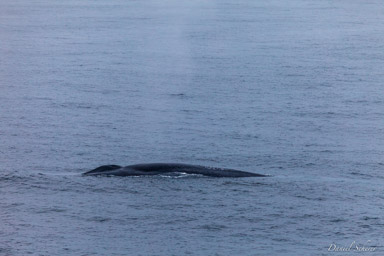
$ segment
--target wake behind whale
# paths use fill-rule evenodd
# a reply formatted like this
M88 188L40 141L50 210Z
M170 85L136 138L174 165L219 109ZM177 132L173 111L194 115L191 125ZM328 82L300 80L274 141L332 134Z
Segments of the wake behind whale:
M157 175L164 174L181 173L201 175L212 177L265 177L266 175L224 168L219 168L196 165L185 164L171 163L150 163L146 164L141 164L131 165L124 167L117 165L104 165L84 173L83 175L92 176L138 176Z

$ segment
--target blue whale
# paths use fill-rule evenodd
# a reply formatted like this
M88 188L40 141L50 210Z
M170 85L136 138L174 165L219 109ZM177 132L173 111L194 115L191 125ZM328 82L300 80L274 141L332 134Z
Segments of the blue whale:
M140 176L155 175L164 174L181 173L201 175L212 177L265 177L266 175L224 168L219 168L196 165L185 164L171 163L149 163L147 164L139 164L131 165L124 167L117 165L104 165L90 171L84 173L83 175L90 176Z

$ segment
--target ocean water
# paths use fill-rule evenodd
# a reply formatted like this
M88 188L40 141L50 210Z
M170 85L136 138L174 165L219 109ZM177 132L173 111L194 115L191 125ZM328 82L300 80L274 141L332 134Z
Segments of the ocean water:
M39 255L141 255L145 256L198 255L383 255L384 165L384 6L381 1L251 0L171 0L115 1L1 0L0 5L0 255L12 256ZM264 178L210 178L197 176L113 177L82 177L81 173L104 164L125 165L148 162L175 162L232 168L271 175Z

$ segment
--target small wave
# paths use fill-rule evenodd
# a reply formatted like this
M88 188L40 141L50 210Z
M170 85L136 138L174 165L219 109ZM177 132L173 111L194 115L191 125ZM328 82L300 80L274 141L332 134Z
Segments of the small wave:
M378 220L379 218L380 217L375 217L365 216L361 218L363 219L362 220L368 221L369 220Z
M5 173L1 175L0 176L0 182L25 182L30 180L34 178L36 178L36 174L30 173L32 174L23 175L17 172L14 172L10 173Z
M55 208L52 207L48 208L44 208L37 211L35 212L40 214L45 213L58 213L65 212L68 210L61 208Z
M172 93L167 95L171 96L169 97L173 97L182 99L186 99L191 97L184 93Z
M186 96L186 94L182 93L173 93L169 94L171 96L175 96L179 97Z
M347 220L338 218L336 219L329 220L331 221L329 222L335 223L344 222Z
M107 218L99 216L93 216L95 217L88 218L87 221L96 222L106 222L111 220L111 218Z
M8 248L0 247L0 254L3 255L14 255L10 252L12 252L12 249Z
M199 226L199 229L202 229L210 231L217 231L222 230L228 228L227 226L218 224L205 224L207 225L203 225Z
M372 178L376 176L368 174L357 172L352 172L349 174L356 176L358 176L366 178Z

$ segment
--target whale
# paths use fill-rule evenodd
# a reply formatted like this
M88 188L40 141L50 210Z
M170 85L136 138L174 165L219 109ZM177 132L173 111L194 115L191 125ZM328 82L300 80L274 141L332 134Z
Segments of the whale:
M188 174L201 175L211 177L233 177L231 178L240 177L266 177L267 175L237 170L233 169L212 167L197 165L174 163L148 163L144 164L139 164L129 165L124 167L117 165L104 165L83 173L83 175L88 176L147 176L167 174Z

